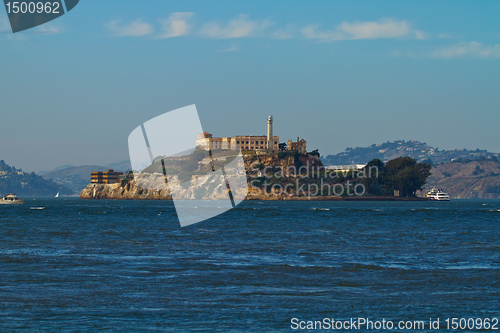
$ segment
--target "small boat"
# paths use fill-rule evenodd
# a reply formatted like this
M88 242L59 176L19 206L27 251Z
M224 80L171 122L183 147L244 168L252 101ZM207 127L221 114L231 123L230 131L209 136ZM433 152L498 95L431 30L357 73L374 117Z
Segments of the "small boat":
M5 196L1 199L0 200L0 204L22 204L24 203L24 199L18 199L16 195L14 194L10 194L6 196Z
M440 189L433 189L427 193L426 196L428 198L432 200L439 201L450 201L449 194Z
M56 193L55 197L58 198L60 193L58 191L57 194Z
M44 207L30 207L31 210L43 210L46 208Z

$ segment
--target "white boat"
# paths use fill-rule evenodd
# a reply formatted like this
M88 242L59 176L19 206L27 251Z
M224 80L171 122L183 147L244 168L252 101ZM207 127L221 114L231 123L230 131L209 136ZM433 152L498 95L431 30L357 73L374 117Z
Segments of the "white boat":
M5 196L1 199L0 200L0 204L22 204L24 203L24 199L18 199L16 195L14 194L10 194L6 196Z
M426 196L426 197L432 199L430 200L443 201L449 201L450 199L448 193L447 193L440 189L433 189L427 193Z
M59 197L59 192L56 192L58 193L54 196L57 198Z

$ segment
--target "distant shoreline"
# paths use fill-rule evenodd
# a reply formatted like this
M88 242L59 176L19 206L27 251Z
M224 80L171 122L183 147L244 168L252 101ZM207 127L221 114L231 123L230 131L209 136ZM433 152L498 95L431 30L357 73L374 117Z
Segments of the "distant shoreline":
M313 196L309 197L305 196L297 197L279 198L273 197L264 198L261 196L255 197L247 197L244 201L431 201L430 199L421 197L405 197L383 196Z
M368 197L358 196L350 196L345 197L339 196L324 196L306 197L308 196L283 198L279 197L254 196L243 199L245 201L433 201L427 198L417 197L401 197L379 196L372 196ZM115 200L138 201L146 200L159 201L172 201L172 198L151 198L147 197L141 198L123 198L101 197L96 197L92 198L86 197L80 197L81 200ZM177 199L181 201L192 201L189 199ZM207 200L205 201L219 201L224 199Z

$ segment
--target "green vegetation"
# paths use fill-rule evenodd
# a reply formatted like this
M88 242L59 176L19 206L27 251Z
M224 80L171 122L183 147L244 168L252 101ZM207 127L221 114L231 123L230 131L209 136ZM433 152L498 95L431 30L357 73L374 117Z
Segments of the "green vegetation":
M418 141L409 141L399 140L397 141L392 141L381 144L373 144L368 147L347 148L344 152L334 155L329 155L322 158L323 164L328 165L362 164L374 159L379 159L383 161L387 161L398 156L408 156L428 164L436 164L452 162L465 163L475 160L492 160L497 161L500 156L500 154L477 149L475 150L457 149L453 150L440 150Z
M151 173L157 173L173 175L177 175L179 180L183 182L190 180L193 175L198 174L207 174L210 170L210 164L205 164L199 163L205 158L209 156L209 152L199 147L189 155L175 158L165 158L157 157L152 164L144 170L144 172Z
M198 162L202 160L206 157L208 156L208 152L202 149L197 149L192 153L191 158L194 161Z
M58 192L63 195L69 195L74 193L71 190L64 186L57 184L51 180L47 180L37 175L33 172L29 173L24 173L21 169L17 169L8 165L2 160L0 160L0 195L6 195L11 193L15 193L19 196L54 196Z
M316 150L312 150L314 151L307 153L314 156L318 156L319 158L320 154L318 149L314 149Z
M491 185L487 187L486 192L487 193L493 194L497 194L500 195L500 185Z
M478 165L476 165L476 167L474 171L473 170L473 175L480 175L478 174L483 173L486 171L483 169Z
M125 187L127 184L130 188L129 182L134 178L133 172L129 170L129 171L126 172L126 176L125 177L121 182L121 187ZM127 190L129 189L128 187Z
M417 163L416 159L409 157L400 157L385 163L377 159L370 161L364 169L366 173L372 172L372 177L363 178L362 181L368 193L376 195L393 195L394 190L400 190L400 196L408 197L416 195L416 191L421 190L427 179L430 175L431 165L427 163ZM374 170L378 170L378 177L373 177Z

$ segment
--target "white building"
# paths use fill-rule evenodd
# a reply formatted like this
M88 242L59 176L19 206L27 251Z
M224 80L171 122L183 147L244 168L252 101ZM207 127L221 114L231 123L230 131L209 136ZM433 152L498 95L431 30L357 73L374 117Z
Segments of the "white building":
M244 150L263 150L267 152L274 152L279 150L279 136L273 136L273 117L269 115L267 122L267 135L255 136L244 136L224 137L214 138L211 133L206 132L199 134L196 142L196 146L200 146L206 149L222 149L235 150L239 149Z

